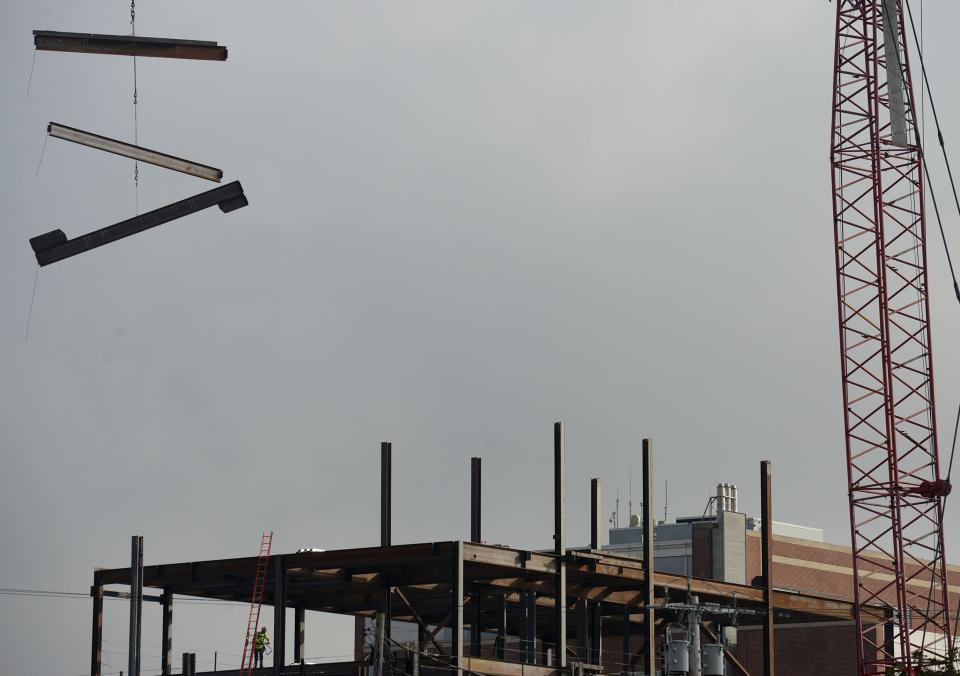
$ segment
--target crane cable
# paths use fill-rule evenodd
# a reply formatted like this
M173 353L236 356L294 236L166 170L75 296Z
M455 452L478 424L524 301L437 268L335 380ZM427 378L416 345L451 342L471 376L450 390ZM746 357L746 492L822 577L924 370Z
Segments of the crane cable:
M937 133L938 141L947 172L956 208L960 215L960 199L945 146L945 139L942 131L925 65L923 54L909 0L903 0L910 22L913 39L921 69L923 84L931 105L931 109ZM943 224L935 194L918 128L915 123L914 130L928 189L934 209L942 241L958 302L960 302L960 288L954 267ZM949 484L956 448L956 430L960 423L960 408L958 408L955 430L946 477Z
M945 142L925 66L922 50L918 36L909 0L904 0L911 26L911 30L921 69L923 83L930 101L932 113L938 137L938 141L944 161L958 214L960 214L960 199L945 146ZM917 125L915 123L914 130L928 187L937 220L957 299L960 303L960 286L958 282L935 195Z

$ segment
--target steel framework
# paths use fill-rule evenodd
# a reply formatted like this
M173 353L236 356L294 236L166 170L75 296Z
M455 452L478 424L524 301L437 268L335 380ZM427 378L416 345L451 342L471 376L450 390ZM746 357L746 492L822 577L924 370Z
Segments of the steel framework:
M945 658L952 641L943 550L943 499L950 488L941 478L938 458L929 314L922 160L906 44L902 0L839 0L837 6L831 155L841 364L848 473L860 674L914 673L918 667ZM887 604L891 619L883 626L868 622L866 605Z

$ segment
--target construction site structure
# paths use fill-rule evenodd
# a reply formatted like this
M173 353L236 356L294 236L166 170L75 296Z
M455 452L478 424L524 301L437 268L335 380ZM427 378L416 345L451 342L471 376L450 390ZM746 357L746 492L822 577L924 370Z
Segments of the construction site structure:
M952 639L943 538L943 499L950 490L940 473L931 342L922 148L912 81L903 0L837 0L831 153L837 287L846 451L860 674L914 673L916 666L952 659ZM880 632L865 618L874 606L887 608L891 617Z

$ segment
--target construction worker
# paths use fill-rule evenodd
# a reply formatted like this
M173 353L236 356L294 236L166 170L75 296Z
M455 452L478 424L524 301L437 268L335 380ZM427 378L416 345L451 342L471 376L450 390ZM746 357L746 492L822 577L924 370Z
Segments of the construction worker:
M266 648L270 645L270 641L267 632L265 625L255 636L255 668L263 668L263 659Z

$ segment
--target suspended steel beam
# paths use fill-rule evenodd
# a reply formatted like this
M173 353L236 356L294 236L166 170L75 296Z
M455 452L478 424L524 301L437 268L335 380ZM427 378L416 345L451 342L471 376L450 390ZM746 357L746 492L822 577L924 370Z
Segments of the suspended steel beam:
M36 255L38 263L43 266L74 256L216 205L225 213L238 209L248 204L239 181L235 181L180 201L69 240L63 232L58 229L30 239L30 243Z
M56 123L50 121L47 132L50 136L126 157L172 170L188 174L219 183L223 175L222 170L145 148Z
M214 41L201 41L121 35L92 34L34 30L34 44L37 50L117 55L223 61L227 60L227 48L218 44Z

